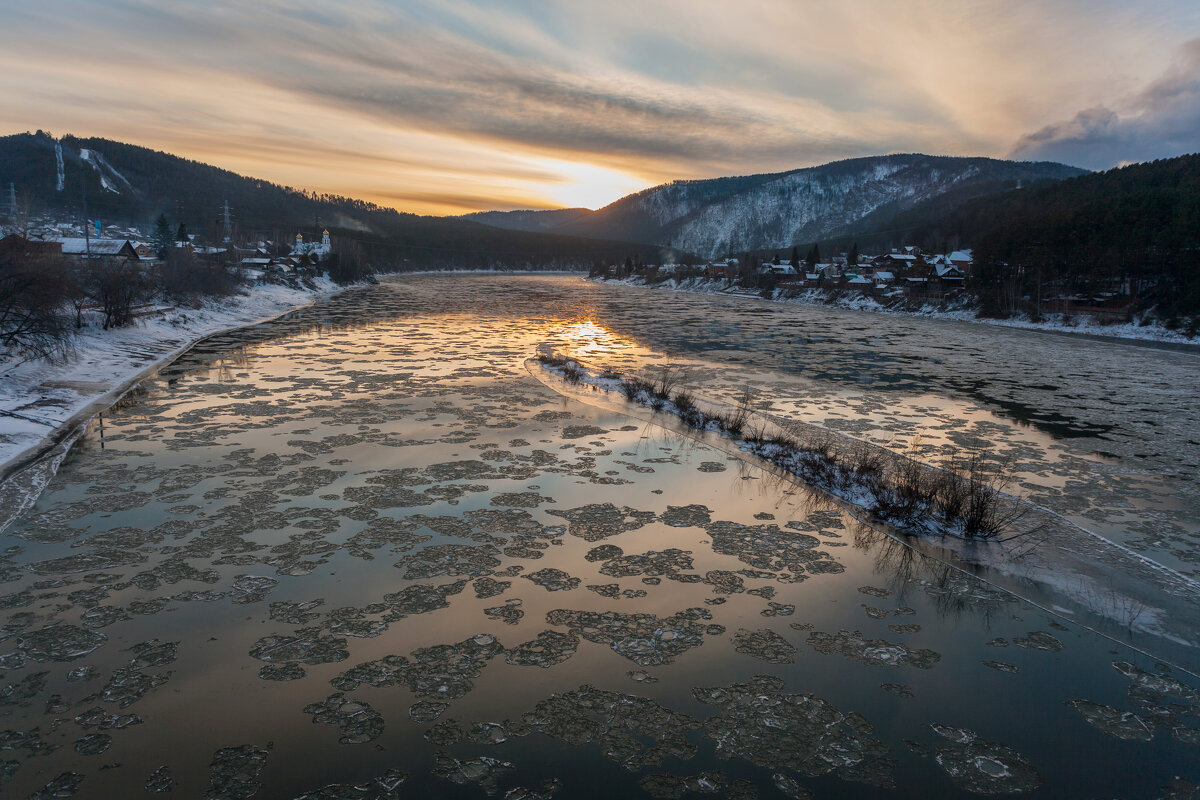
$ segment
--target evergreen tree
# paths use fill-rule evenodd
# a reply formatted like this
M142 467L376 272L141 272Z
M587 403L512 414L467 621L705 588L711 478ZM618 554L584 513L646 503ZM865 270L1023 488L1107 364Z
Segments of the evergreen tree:
M806 262L810 268L815 267L820 261L820 256L819 247L815 242L807 254Z
M175 235L175 242L188 242L189 240L186 225L181 222Z
M799 265L798 246L793 246L791 254L790 265L793 271L798 274L800 273Z
M164 214L160 214L156 221L155 233L152 240L155 251L159 259L165 259L168 255L172 247L173 240L168 220Z
M856 242L852 244L847 256L847 264L850 266L857 266L859 256L857 243Z

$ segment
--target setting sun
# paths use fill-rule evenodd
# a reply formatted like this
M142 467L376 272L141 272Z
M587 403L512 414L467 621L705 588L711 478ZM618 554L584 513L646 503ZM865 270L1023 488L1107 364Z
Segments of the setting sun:
M598 209L624 196L648 187L650 183L623 172L592 164L545 158L528 159L530 165L556 177L532 187L554 204L572 208Z

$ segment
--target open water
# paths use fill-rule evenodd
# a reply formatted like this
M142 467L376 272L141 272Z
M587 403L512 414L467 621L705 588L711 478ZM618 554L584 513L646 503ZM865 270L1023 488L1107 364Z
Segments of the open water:
M1116 605L1064 586L970 574L861 522L829 498L776 474L720 441L561 391L525 366L541 345L623 371L673 369L692 393L728 402L750 387L760 411L785 422L814 424L933 462L955 448L1003 462L1017 494L1192 580L1197 574L1198 366L1194 352L934 321L595 285L570 277L414 276L352 291L272 323L208 340L93 422L32 510L0 536L0 789L5 797L130 797L171 789L176 796L225 798L508 797L954 797L1014 793L1041 798L1185 797L1200 780L1200 662L1194 641L1144 623L1157 609Z

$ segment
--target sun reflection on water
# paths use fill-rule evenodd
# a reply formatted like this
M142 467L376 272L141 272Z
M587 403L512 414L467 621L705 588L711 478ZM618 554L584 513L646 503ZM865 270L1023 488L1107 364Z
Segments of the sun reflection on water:
M635 339L618 334L590 319L576 319L568 321L556 321L547 325L545 332L547 340L554 342L561 342L568 355L586 361L593 361L599 358L610 358L618 354L625 354L634 349L642 350Z

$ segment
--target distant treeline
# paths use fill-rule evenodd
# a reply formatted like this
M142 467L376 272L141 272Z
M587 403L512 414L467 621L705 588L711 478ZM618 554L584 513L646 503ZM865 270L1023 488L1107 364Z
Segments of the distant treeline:
M971 202L951 214L944 224L975 244L976 268L973 284L988 310L1009 311L1015 297L1035 295L1049 281L1058 291L1076 295L1104 293L1127 294L1135 307L1155 307L1160 317L1192 316L1200 312L1200 156L1193 155L1141 164L1080 177L1028 191L1012 192Z

